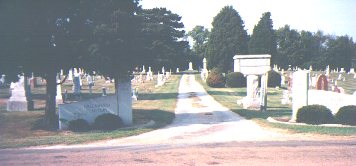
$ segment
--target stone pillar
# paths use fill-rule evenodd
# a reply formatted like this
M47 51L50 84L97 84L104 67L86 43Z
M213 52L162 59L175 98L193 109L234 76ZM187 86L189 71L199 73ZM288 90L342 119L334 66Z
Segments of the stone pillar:
M257 94L258 82L258 76L254 75L248 75L247 78L247 96L245 97L253 98L257 97L256 94Z
M24 80L24 76L21 76L18 82L14 84L13 85L13 89L11 89L11 96L8 101L7 104L7 111L28 111L28 105L25 90Z
M292 93L292 109L293 111L291 121L295 122L296 121L296 117L298 110L299 109L304 106L308 105L308 92L309 84L308 86L309 80L309 72L307 71L302 71L302 70L293 73Z
M121 119L122 119L124 124L127 125L131 125L133 120L132 117L132 92L131 81L129 77L125 77L123 78L119 78L117 87L118 103L118 114Z
M245 109L252 109L259 110L260 108L260 98L258 98L258 76L254 75L248 75L247 78L247 96L243 98L242 102L244 110Z
M61 88L61 84L59 84L58 83L60 83L60 80L57 79L57 88L55 89L57 90L56 93L56 103L58 104L62 104L63 102L62 92Z

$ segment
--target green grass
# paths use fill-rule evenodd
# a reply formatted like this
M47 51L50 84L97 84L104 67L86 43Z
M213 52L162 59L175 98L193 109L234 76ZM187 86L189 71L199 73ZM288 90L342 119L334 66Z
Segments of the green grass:
M154 126L150 126L145 128L139 128L135 127L123 128L109 132L96 131L84 132L56 131L49 131L44 129L40 124L43 118L44 114L43 108L40 108L35 111L21 112L8 112L2 106L0 112L0 149L45 145L68 144L76 144L131 136L151 131L171 123L174 118L174 111L176 106L179 82L181 75L172 75L164 86L155 88L156 81L152 81L141 84L133 84L133 87L137 89L139 94L138 96L139 100L133 102L133 117L134 125L141 125L153 120L156 122ZM101 86L109 86L109 93L114 93L113 84L107 84L102 80L97 80L97 87L94 91L94 93L100 94ZM40 86L32 91L37 95L39 101L44 93L44 86ZM95 97L97 95L89 95L85 86L83 88L83 98ZM71 84L67 83L64 87L71 93Z
M244 109L239 105L237 104L237 100L241 100L246 94L246 88L213 88L208 86L205 82L201 80L199 75L196 75L197 80L206 90L212 97L224 106L247 119L253 120L263 126L268 127L277 128L287 130L291 132L298 133L303 133L322 134L329 135L348 136L352 136L356 135L356 127L332 127L309 125L293 125L277 123L272 123L265 120L269 117L284 119L288 120L291 117L292 113L291 105L281 105L281 99L284 86L280 89L268 88L268 107L266 112L262 112L253 110ZM343 83L346 91L351 91L356 90L355 80L348 79ZM333 74L331 78L335 77ZM348 88L352 86L354 88Z

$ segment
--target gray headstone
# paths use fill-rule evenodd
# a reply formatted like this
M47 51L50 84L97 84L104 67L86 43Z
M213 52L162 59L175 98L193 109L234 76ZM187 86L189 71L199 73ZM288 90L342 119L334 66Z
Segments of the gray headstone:
M309 73L310 72L301 70L293 73L292 92L292 108L293 112L292 116L291 121L296 121L297 110L304 106L308 105L308 92L309 84L308 86L309 80Z

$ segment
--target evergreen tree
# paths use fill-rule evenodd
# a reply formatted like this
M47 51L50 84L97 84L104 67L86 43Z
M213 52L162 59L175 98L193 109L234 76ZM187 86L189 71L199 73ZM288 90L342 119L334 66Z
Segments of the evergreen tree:
M272 57L272 64L275 63L274 56L276 55L277 51L277 44L276 39L275 32L273 29L273 22L271 18L270 19L271 15L270 11L265 13L264 12L260 20L253 30L253 34L252 34L248 44L250 54L270 54Z
M142 54L145 55L140 59L144 58L143 65L151 66L155 68L162 68L163 66L167 68L173 68L186 66L187 62L188 56L189 45L187 41L181 39L185 36L184 25L181 21L181 17L177 14L173 13L165 8L155 8L153 9L145 9L140 11L138 15L142 18L141 30L138 43L141 43L143 50Z
M213 27L210 34L207 49L207 59L209 68L213 68L216 67L223 71L223 72L227 72L232 69L233 63L233 56L240 54L248 54L248 36L246 31L244 28L244 23L239 14L232 6L227 6L222 9L218 15L214 17L213 24L212 22Z
M290 29L289 25L285 25L284 27L280 28L276 31L278 50L277 48L278 52L277 54L274 58L275 64L285 69L287 69L289 65L294 66L299 66L304 63L303 62L303 58L299 56L301 55L299 54L300 46L300 36L299 32L293 29Z

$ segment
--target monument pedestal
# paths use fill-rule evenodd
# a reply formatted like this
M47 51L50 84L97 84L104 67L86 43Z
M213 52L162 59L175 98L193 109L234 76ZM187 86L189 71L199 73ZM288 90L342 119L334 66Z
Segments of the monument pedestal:
M7 111L28 111L28 102L26 101L10 101L10 99L7 103Z
M256 98L244 97L241 102L244 109L259 110L260 110L260 98Z
M28 111L28 104L24 87L24 78L25 77L21 76L19 82L13 84L13 88L11 91L11 96L7 103L7 111Z

